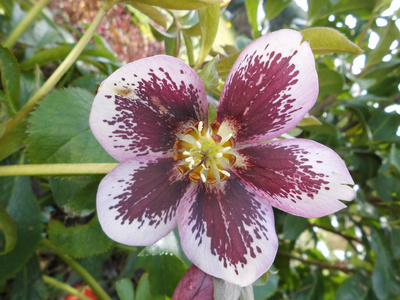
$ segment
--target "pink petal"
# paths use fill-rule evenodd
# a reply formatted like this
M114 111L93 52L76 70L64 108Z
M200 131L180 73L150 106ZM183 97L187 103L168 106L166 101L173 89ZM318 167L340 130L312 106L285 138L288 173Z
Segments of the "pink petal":
M205 273L199 269L193 264L186 272L178 284L172 297L172 300L210 300L214 299L213 295L214 289L212 277Z
M335 212L346 207L340 200L350 201L356 196L353 189L346 185L354 183L342 159L331 149L314 141L302 139L289 139L276 141L240 149L237 151L245 157L245 168L236 168L236 173L248 183L255 188L256 192L267 200L271 205L294 215L311 218L324 216Z
M176 211L180 201L190 184L188 178L181 175L173 165L172 158L153 158L148 160L124 162L115 167L100 183L97 195L97 211L100 223L105 233L112 239L122 244L139 246L153 244L173 230L176 225Z
M225 83L218 109L217 121L230 128L234 133L237 145L241 145L264 141L277 137L295 127L317 100L318 92L318 79L313 55L308 42L301 43L302 34L294 30L284 29L267 34L256 40L244 49L236 61Z
M269 269L275 257L278 245L274 224L274 219L272 207L257 195L236 176L232 175L229 179L219 184L209 185L198 184L191 186L178 208L177 218L182 247L188 258L203 271L213 276L241 286L248 286Z
M120 161L125 161L137 156L148 155L162 155L171 150L176 139L176 134L198 121L207 119L207 100L203 85L199 77L192 69L179 59L163 55L160 55L132 62L119 69L115 72L102 83L94 100L90 117L90 126L93 133L109 154Z

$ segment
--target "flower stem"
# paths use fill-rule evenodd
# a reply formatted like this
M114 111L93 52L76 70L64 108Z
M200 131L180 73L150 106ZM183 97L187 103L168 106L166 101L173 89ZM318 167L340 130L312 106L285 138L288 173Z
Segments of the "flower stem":
M82 163L80 164L38 164L16 165L0 166L0 177L5 176L36 176L40 175L44 176L57 175L59 176L64 175L84 175L103 174L107 174L118 164L114 163Z
M39 0L33 7L22 21L18 24L7 38L3 45L5 47L11 49L15 44L18 40L21 35L27 30L40 13L44 7L48 5L51 1L52 0Z
M46 275L43 275L42 278L44 282L55 287L64 291L70 294L74 295L83 300L92 300L81 293L76 289L67 284L66 284L51 277Z
M41 241L42 245L51 250L61 259L73 269L92 289L95 294L102 300L112 300L99 284L91 275L91 274L76 261L69 256L64 253L60 250L46 238L43 238Z
M69 54L61 64L38 91L32 96L29 100L15 116L7 122L5 124L5 128L0 131L2 134L0 138L8 133L8 132L22 121L24 120L27 115L43 97L47 95L55 86L62 77L68 70L77 59L81 53L85 48L88 44L96 31L107 11L102 6L97 13L94 19L89 27L85 33Z

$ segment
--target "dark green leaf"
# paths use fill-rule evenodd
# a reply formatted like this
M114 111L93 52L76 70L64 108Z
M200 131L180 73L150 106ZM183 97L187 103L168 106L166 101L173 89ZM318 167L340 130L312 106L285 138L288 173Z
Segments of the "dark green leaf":
M94 96L86 90L71 88L65 90L53 92L43 100L35 111L30 119L29 138L27 144L27 151L30 158L33 163L67 163L115 162L115 160L108 155L94 137L90 130L88 122L91 106Z
M14 112L18 111L19 107L20 78L19 67L16 59L9 49L0 46L0 66L1 80L4 91L6 95L7 103L9 109L9 113L13 114Z
M102 81L106 79L106 75L96 74L91 74L89 75L81 76L72 82L71 87L85 89L94 94L96 93L97 89L101 83Z
M371 179L368 183L373 189L377 191L378 195L386 202L392 203L393 201L393 197L399 197L400 195L400 179L394 177L388 176L382 176L375 178Z
M53 220L49 223L49 227L48 231L50 239L54 244L58 248L64 252L74 257L85 257L105 252L106 250L110 248L113 243L103 232L96 216L90 222L84 225L77 225L70 227L65 227L59 220Z
M34 253L36 247L41 237L42 228L40 208L32 191L30 185L30 179L27 177L4 177L0 179L0 204L5 207L7 212L16 224L18 235L17 243L14 250L5 255L0 256L0 282L4 281L17 273Z
M134 290L134 286L131 280L127 278L125 278L118 280L116 283L116 289L120 300L134 300L135 298Z
M335 71L328 69L320 69L319 71L318 69L318 74L320 90L320 95L340 94L342 91L344 83L344 79L342 75L339 73Z
M280 14L292 1L293 0L268 0L267 2L266 0L265 7L266 19L269 20L273 19L274 18Z
M400 121L400 115L395 112L391 113L387 113L379 109L372 117L368 122L368 124L372 132L373 138L374 141L379 142L397 143L400 142L400 136L396 135Z
M151 294L151 299L165 299L166 296L171 297L178 283L185 272L187 268L184 264L180 259L173 255L169 256L163 255L159 255L157 256L139 256L137 259L137 268L141 268L145 270L145 272L149 274L148 281L149 279ZM137 294L137 299L142 299L138 296Z
M270 297L274 295L278 289L279 278L278 273L274 274L269 273L268 276L268 281L265 285L259 286L255 286L253 287L254 293L254 299L257 300L265 300L270 299Z
M311 23L316 19L318 19L320 16L321 18L321 12L325 10L327 10L327 6L329 2L329 0L309 0L307 1L308 5L308 19L309 19Z
M10 252L15 248L17 241L17 228L14 221L10 216L2 205L0 205L0 232L1 230L4 236L4 244L3 246L0 239L0 256L6 254Z
M22 269L17 275L13 281L12 289L11 298L10 300L36 300L49 299L48 291L46 286L42 279L42 275L38 259L34 257L29 260L29 261Z
M370 283L370 279L364 275L360 273L356 273L347 279L342 283L337 291L335 296L335 300L355 300L353 299L361 300L366 299L369 289Z
M371 231L371 246L374 251L377 258L377 263L375 264L372 276L372 286L375 293L380 300L384 300L395 299L396 296L400 295L400 281L397 277L397 271L396 265L394 262L392 254L390 250L390 246L387 242L382 232L374 227L370 227Z
M299 237L301 233L307 229L309 224L307 219L289 214L286 215L285 221L283 230L284 238L285 239L292 241L294 241Z

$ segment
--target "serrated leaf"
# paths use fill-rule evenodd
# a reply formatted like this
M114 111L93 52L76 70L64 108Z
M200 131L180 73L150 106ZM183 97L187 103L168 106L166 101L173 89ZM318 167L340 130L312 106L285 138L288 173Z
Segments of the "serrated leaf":
M129 278L125 278L118 280L116 283L116 289L120 300L134 300L135 298L134 290L134 286L132 282Z
M15 248L7 254L0 256L0 283L15 275L25 264L33 254L40 239L42 230L41 213L40 208L30 186L30 181L29 177L4 177L0 179L0 203L6 210L10 217L14 220L18 233L18 238Z
M10 216L2 205L0 205L0 231L2 231L4 236L4 240L5 245L0 245L0 256L6 254L10 252L15 248L17 240L17 229L14 221Z
M113 243L103 232L99 223L97 217L93 217L86 225L77 225L70 227L65 227L60 221L56 220L50 221L48 231L50 239L54 244L58 248L67 254L76 257L86 257L105 252L106 250L110 248Z
M215 5L219 5L224 1L220 0L189 0L191 1L183 0L136 0L134 1L125 1L125 3L138 2L150 5L153 5L168 9L185 10L189 10L198 9L203 7L207 7Z
M352 42L346 36L335 29L326 27L315 27L306 29L300 31L303 35L303 41L308 41L314 54L326 54L341 53L360 54L362 53L362 49Z
M14 114L19 108L19 101L20 79L19 66L17 61L15 57L9 49L0 46L0 69L2 86L3 86L7 101L7 104L9 109L9 113Z
M219 82L218 72L216 67L219 62L219 57L218 55L215 57L202 68L198 73L198 74L202 81L206 91L207 92L211 91L212 88L217 86Z
M24 142L26 141L27 137L26 131L27 123L26 121L20 123L14 127L8 132L2 136L1 135L0 142L1 145L0 150L0 161L4 159L20 149L24 146Z
M29 137L27 143L27 150L30 160L34 163L89 163L116 162L101 146L90 131L88 121L91 107L94 97L91 93L82 89L71 88L65 90L53 92L44 99L33 113L30 119L30 126L28 130Z
M201 33L200 50L197 62L195 68L199 68L204 61L211 49L218 31L218 27L220 14L220 6L211 6L213 7L202 8L198 10L199 16L200 27Z

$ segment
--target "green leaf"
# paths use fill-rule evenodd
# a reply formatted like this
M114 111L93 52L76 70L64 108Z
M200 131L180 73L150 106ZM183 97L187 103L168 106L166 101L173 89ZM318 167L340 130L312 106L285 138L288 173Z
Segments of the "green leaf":
M94 96L87 91L82 89L71 88L65 90L53 92L44 99L33 113L30 119L30 126L28 130L29 137L27 143L27 149L28 155L33 163L89 163L116 162L113 158L109 156L97 141L90 130L88 122L91 106Z
M217 66L217 70L220 78L226 78L228 75L232 67L239 55L240 55L241 51L224 58L220 60Z
M267 2L266 0L265 7L266 19L269 20L273 19L274 18L280 14L292 1L293 0L268 0Z
M261 5L262 1L260 0L245 0L245 4L248 20L252 28L252 35L255 39L256 38L260 36L260 23L258 17L258 12L260 8L261 10Z
M136 292L136 299L145 300L152 300L150 287L149 274L144 273L146 274L143 274L139 281Z
M305 126L318 125L322 125L321 121L316 118L317 117L311 116L307 116L303 118L298 125L299 126Z
M26 141L27 135L26 131L27 123L26 121L20 123L13 128L8 132L2 136L1 135L0 142L1 145L0 150L0 161L4 159L20 149L24 146L24 142Z
M296 216L289 214L287 214L284 225L283 230L284 239L291 240L289 241L294 241L299 237L301 233L307 229L309 224L308 219L301 217Z
M220 14L220 6L211 6L213 7L203 8L199 9L198 14L199 12L199 20L200 24L201 34L200 50L197 62L195 68L199 68L204 61L211 49L218 31L218 27Z
M329 0L309 0L307 1L308 5L308 18L311 24L313 21L321 17L321 12L327 10L327 6L329 2Z
M95 94L97 89L102 82L102 81L106 79L106 75L96 74L92 74L88 75L82 76L73 81L70 87L79 88L85 89L94 94Z
M372 277L372 286L375 293L380 300L384 300L395 299L400 293L400 281L397 277L397 270L396 265L394 262L392 254L390 250L390 246L387 242L382 232L374 227L371 226L371 244L372 248L375 253L377 260L374 266Z
M160 10L154 7L153 6L138 2L133 2L133 1L129 3L131 5L141 12L147 16L155 22L165 28L167 27L167 22L166 18L160 11Z
M356 299L360 300L367 299L367 295L369 290L370 283L370 279L364 275L360 273L356 273L350 277L343 282L339 287L337 291L335 296L335 300L352 300Z
M10 252L4 255L0 256L0 283L15 275L26 263L33 254L40 239L42 230L41 213L40 208L30 186L30 181L29 177L4 177L0 179L0 203L6 210L9 215L14 221L17 228L18 236L17 242L15 248Z
M109 249L113 243L103 232L99 223L97 217L93 217L90 222L84 225L77 225L70 227L65 227L59 220L54 220L50 221L48 231L50 239L54 244L58 248L64 252L74 257L85 257L97 254L102 253Z
M344 83L344 79L342 75L339 73L335 71L328 69L319 69L318 72L319 83L320 91L319 89L320 95L324 95L339 94L342 92Z
M1 80L2 86L6 95L8 109L10 114L14 114L15 112L19 110L19 101L20 79L20 75L18 63L15 57L9 49L0 46L0 66Z
M20 64L20 68L24 71L33 69L37 65L42 66L59 60L63 60L69 54L73 48L73 46L59 46L57 47L43 50L37 53L26 61ZM107 58L111 60L117 60L105 47L89 47L82 51L82 52L78 59L81 59L90 56L97 57L101 56Z
M132 282L129 278L125 278L118 280L116 283L116 289L120 300L133 300L135 299L134 290L134 286ZM139 298L137 299L141 299L143 298Z
M391 53L390 47L394 40L396 40L399 38L400 34L399 30L394 21L390 19L385 19L389 24L385 27L377 27L373 28L376 33L379 34L380 39L375 49L370 51L367 56L366 67L367 68L373 65L381 63L384 56Z
M151 26L153 34L157 32L162 35L160 36L161 40L164 40L165 50L165 54L177 57L179 53L180 35L175 22L168 28L167 33L163 33L157 29L155 27ZM157 35L154 36L157 38Z
M0 206L0 231L2 231L4 236L5 242L4 240L5 245L3 248L3 246L0 239L0 256L6 254L10 252L15 248L17 241L17 228L14 221L13 220L1 204Z
M375 178L371 179L368 183L373 189L377 191L378 195L386 202L391 203L393 203L393 197L400 197L400 179L395 177L387 176L382 176Z
M374 141L379 142L396 143L400 142L400 137L396 135L400 121L400 115L395 112L389 113L379 110L372 117L368 122L368 124L372 132L373 138Z
M22 269L17 275L14 279L12 283L12 290L10 300L36 300L49 299L49 293L45 284L42 278L42 273L40 267L39 261L37 257L32 257L29 261Z
M162 299L164 300L166 296L171 297L178 283L185 272L187 268L183 262L180 259L173 255L169 256L163 255L156 256L137 256L137 262L136 267L144 269L149 275L148 279L150 284L151 295L151 299ZM137 299L142 299L137 294Z
M219 62L219 57L218 55L215 57L209 62L199 71L198 70L198 74L202 81L204 86L207 93L211 91L212 88L218 86L219 80L217 69L216 67Z
M337 30L332 28L324 27L314 27L306 29L300 31L303 35L303 41L308 41L315 55L316 54L327 54L340 53L361 54L363 50L351 41L344 35Z
M254 294L254 299L257 300L265 300L270 299L271 295L272 297L278 289L279 278L278 273L268 273L268 281L265 285L259 286L253 286Z
M191 1L185 0L137 0L133 1L125 1L125 3L138 2L150 5L153 5L168 9L184 10L188 10L199 9L199 8L212 6L219 5L224 1L220 0L189 0Z
M169 255L174 255L179 258L189 266L191 263L186 256L183 251L180 244L179 234L177 230L175 230L154 244L146 247L139 253L139 256L146 256Z

